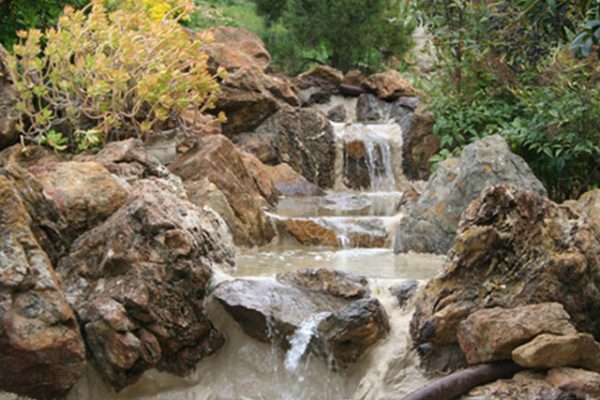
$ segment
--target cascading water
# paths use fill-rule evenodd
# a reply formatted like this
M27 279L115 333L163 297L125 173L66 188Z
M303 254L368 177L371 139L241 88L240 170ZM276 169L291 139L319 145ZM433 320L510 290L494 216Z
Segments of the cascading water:
M287 351L285 359L285 366L286 370L293 373L297 372L302 358L306 352L311 340L316 333L318 327L321 321L328 317L332 313L326 312L311 315L308 319L306 319L294 333L290 341L290 349ZM303 380L302 376L300 379Z

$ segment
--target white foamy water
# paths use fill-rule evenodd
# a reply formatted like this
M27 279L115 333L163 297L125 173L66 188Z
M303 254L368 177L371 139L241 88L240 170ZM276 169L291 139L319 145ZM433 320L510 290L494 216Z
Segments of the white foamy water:
M326 312L314 314L308 318L296 329L290 341L291 348L287 351L284 364L287 371L292 372L297 372L301 359L305 354L310 343L313 337L316 333L319 325L324 319L328 317L332 313Z

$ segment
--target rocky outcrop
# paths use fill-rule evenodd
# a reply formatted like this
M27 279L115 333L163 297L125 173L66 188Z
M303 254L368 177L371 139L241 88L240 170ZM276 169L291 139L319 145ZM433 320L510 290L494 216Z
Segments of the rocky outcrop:
M208 43L204 44L203 48L208 55L208 65L211 72L215 73L218 67L222 67L229 71L234 71L240 69L248 69L255 68L263 72L268 67L271 61L271 56L267 50L265 45L259 37L251 31L241 28L225 26L219 26L200 33L201 37L208 37Z
M512 153L502 137L495 135L480 140L465 147L459 158L451 158L441 163L426 185L420 198L408 214L401 222L397 232L394 251L398 253L412 251L423 253L445 254L451 247L455 237L460 217L471 201L475 199L486 186L504 183L510 183L539 195L547 195L543 185L539 182L523 159Z
M314 104L323 104L328 102L333 94L339 93L339 87L342 82L343 75L340 71L325 65L319 65L301 74L295 78L296 85L299 90L298 94L302 105L306 106Z
M402 165L405 176L414 180L422 180L430 178L432 163L430 159L439 152L441 144L441 138L433 133L434 120L432 116L419 109L411 111L407 106L397 104L405 98L400 98L395 105L396 109L392 109L392 115L397 122L402 126L403 132ZM404 109L404 113L400 112Z
M476 364L501 360L509 360L514 349L541 334L548 334L565 335L577 333L575 328L569 321L569 316L560 303L544 303L509 309L493 308L476 311L460 323L457 333L457 338L469 364ZM511 326L511 329L503 329L507 326Z
M416 301L417 306L411 325L411 334L416 343L432 346L455 346L457 342L457 328L461 322L478 310L492 307L511 308L544 302L554 302L562 304L578 331L590 333L600 339L600 321L596 318L600 310L600 292L597 287L600 280L600 257L597 251L600 245L600 236L586 218L574 213L571 209L556 204L547 199L511 185L500 185L486 188L464 213L455 243L443 273L429 282Z
M83 373L85 365L85 348L75 317L62 292L50 261L36 240L31 228L32 220L17 190L8 178L0 175L0 370L0 390L40 399L52 399L65 396Z
M139 183L123 206L103 223L79 237L72 246L69 255L62 259L57 268L66 297L77 314L91 357L105 380L117 391L136 381L145 370L153 368L183 376L193 369L198 361L218 350L223 343L223 336L213 328L204 311L203 298L214 268L232 265L233 249L224 223L212 212L199 209L173 192L166 190L158 179L150 179Z
M286 163L312 183L322 188L329 188L333 186L335 178L334 166L335 162L335 137L332 126L324 116L317 111L309 109L296 109L287 107L279 111L265 122L257 131L262 134L272 134L276 136L275 146L277 150L279 162Z
M252 177L243 162L241 154L229 139L221 135L212 135L203 138L197 147L178 157L169 167L170 171L182 178L188 188L190 182L201 180L205 177L217 187L225 196L236 217L228 221L235 243L239 245L263 245L269 243L273 238L275 233L262 208L263 200Z
M522 366L530 368L543 368L545 369L557 367L580 367L595 372L600 373L600 344L594 340L593 335L582 333L573 333L564 335L540 334L531 341L513 350L512 355L513 360Z
M363 81L363 87L376 95L380 98L389 101L395 100L402 96L412 96L416 94L416 90L412 86L397 70L390 70L388 71L374 74L370 76Z
M343 274L309 270L296 273L280 275L277 282L262 280L237 280L224 282L217 287L213 295L249 336L264 342L272 342L289 351L294 333L307 323L314 324L314 333L310 338L307 351L319 356L332 367L343 368L357 361L375 343L386 336L389 331L389 325L386 313L377 299L367 297L368 290L364 279Z
M16 105L18 101L17 93L9 76L7 66L8 54L0 43L0 150L8 146L17 141L19 134L16 129L17 124L20 118L20 114L16 109Z
M274 186L279 195L291 197L318 196L322 196L326 193L317 186L307 180L287 164L283 163L275 166L268 166L267 169L271 177Z
M265 164L273 165L278 164L278 152L276 146L277 136L275 132L268 133L256 132L251 132L249 133L244 133L234 136L232 140L240 150L252 154Z

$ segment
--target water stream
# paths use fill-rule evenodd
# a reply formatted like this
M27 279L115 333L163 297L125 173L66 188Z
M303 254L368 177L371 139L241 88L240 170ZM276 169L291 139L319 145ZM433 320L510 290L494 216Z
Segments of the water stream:
M364 125L356 124L334 124L337 139L336 183L333 191L322 197L284 198L270 215L275 222L296 219L308 220L334 231L338 246L306 246L281 231L277 242L262 249L239 249L235 271L220 272L217 279L231 279L238 277L253 279L272 279L276 273L309 268L331 268L371 278L371 291L384 305L389 316L392 329L388 338L376 346L361 362L342 372L333 372L322 361L305 352L319 323L328 314L316 314L307 319L294 334L287 354L276 346L258 342L247 336L216 301L208 302L206 309L216 328L226 335L226 345L216 354L202 361L190 376L181 378L155 371L147 371L137 383L118 394L111 392L91 366L69 396L67 400L230 400L247 399L258 400L343 399L372 400L410 392L427 380L416 368L416 357L410 346L408 335L409 311L400 310L387 288L406 279L424 281L440 272L444 257L416 254L394 255L391 246L395 230L402 215L401 209L403 194L399 186L403 179L401 165L402 132L397 124ZM358 141L363 143L365 160L370 186L362 190L349 189L350 160L345 145ZM352 239L358 235L386 235L380 246L367 248L359 245Z

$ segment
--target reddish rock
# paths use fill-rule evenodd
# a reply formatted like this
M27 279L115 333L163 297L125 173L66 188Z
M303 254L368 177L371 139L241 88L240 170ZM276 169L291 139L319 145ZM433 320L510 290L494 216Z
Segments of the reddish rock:
M325 192L317 186L313 184L289 166L288 164L283 163L272 167L267 165L267 170L273 182L275 188L280 195L293 197L296 196L321 196L325 194Z
M241 152L241 156L243 164L254 180L257 190L266 201L271 205L276 205L279 193L273 181L269 166L264 165L261 161L251 154L245 152Z
M51 399L64 397L85 371L85 348L75 317L62 292L50 261L38 244L31 228L32 220L14 185L5 177L0 174L0 384L0 391L6 391L38 399Z
M376 94L380 98L389 101L395 100L402 96L411 96L416 94L416 90L412 86L397 70L390 70L385 72L373 74L364 80L363 85L366 89Z
M562 305L558 303L545 303L529 306L518 307L510 309L494 308L476 311L460 323L457 333L458 340L469 364L474 364L511 359L511 354L514 349L543 333L563 335L576 333L576 330L569 321L569 316L565 311ZM450 343L453 338L447 338ZM511 329L505 329L508 325Z
M68 224L68 228L75 236L97 225L106 219L125 203L128 195L127 191L121 183L100 164L95 162L73 162L68 162L44 164L38 164L29 168L29 172L41 183L44 195L54 202Z
M244 164L241 154L229 139L221 135L212 135L203 138L198 146L177 158L169 167L170 171L182 178L185 183L200 180L205 177L217 187L226 197L229 204L235 213L236 219L229 225L236 244L250 246L267 244L272 240L275 234L271 225L262 208L263 200L254 180Z
M209 69L214 73L220 65L229 71L233 71L244 68L246 69L255 68L264 71L269 65L271 61L271 57L265 45L257 35L250 31L242 28L223 26L219 26L203 32L199 35L212 38L211 42L204 45L204 50L209 54Z
M93 360L105 381L118 391L135 382L146 369L154 368L179 375L188 374L201 359L215 352L222 346L224 339L214 328L206 316L203 304L204 296L214 268L232 266L234 250L228 233L221 219L211 212L199 209L175 193L164 190L158 179L140 181L126 203L106 221L79 237L72 246L69 255L61 260L57 269L66 296L76 312Z
M593 399L600 398L600 373L572 368L557 368L549 370L546 381L547 381L554 386L564 391L571 392L583 397L588 396Z

